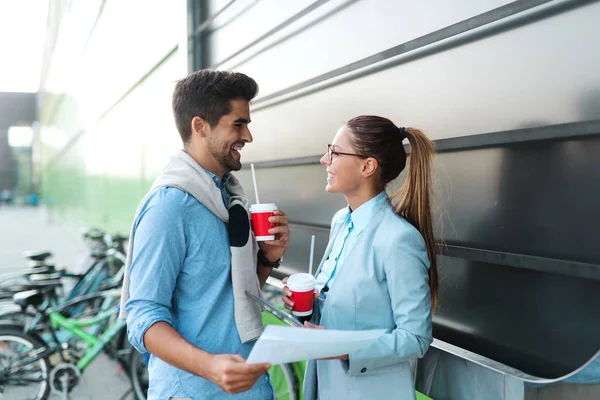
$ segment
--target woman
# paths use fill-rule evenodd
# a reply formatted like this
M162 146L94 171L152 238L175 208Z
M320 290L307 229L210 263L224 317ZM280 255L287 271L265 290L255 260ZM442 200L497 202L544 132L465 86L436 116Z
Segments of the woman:
M307 399L415 399L415 392L409 360L422 357L432 341L431 317L436 305L438 286L430 197L433 144L420 130L413 128L398 128L389 119L373 116L359 116L349 121L339 130L320 161L327 169L327 193L343 193L349 206L336 213L332 220L329 243L316 275L317 291L312 323L304 323L309 328L350 330L387 329L387 333L371 345L334 359L308 361L303 393ZM408 139L411 148L408 176L401 188L388 199L385 189L387 184L396 178L405 167L406 157L403 140ZM292 309L291 292L284 286L286 308Z

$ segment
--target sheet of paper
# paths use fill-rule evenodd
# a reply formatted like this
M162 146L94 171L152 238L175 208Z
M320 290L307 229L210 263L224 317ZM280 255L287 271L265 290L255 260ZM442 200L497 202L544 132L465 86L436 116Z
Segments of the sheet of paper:
M344 355L372 343L385 333L385 330L374 330L352 331L330 330L299 328L284 326L268 325L255 344L248 358L246 363L260 363L267 362L273 365L286 363Z

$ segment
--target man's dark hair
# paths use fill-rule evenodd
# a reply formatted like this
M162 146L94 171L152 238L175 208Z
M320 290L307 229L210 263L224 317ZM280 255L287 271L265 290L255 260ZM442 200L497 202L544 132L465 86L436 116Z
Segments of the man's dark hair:
M191 120L197 116L207 120L212 129L216 126L223 115L229 114L231 110L230 100L239 99L251 100L258 94L258 85L253 79L244 74L224 71L201 70L192 73L186 77L178 81L173 93L172 107L176 125L184 144L189 142L191 135Z

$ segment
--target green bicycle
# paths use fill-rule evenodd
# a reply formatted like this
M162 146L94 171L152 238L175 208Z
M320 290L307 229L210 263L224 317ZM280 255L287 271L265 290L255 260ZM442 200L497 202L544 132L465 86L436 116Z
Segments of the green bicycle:
M67 400L71 391L79 384L82 372L100 353L111 341L121 334L125 327L125 322L115 317L118 310L114 307L91 310L91 317L73 319L65 316L60 312L82 300L75 299L58 307L47 310L44 314L49 323L48 328L51 340L44 340L32 326L24 326L9 322L0 322L0 387L4 387L4 393L7 398L18 399L46 400L52 392L61 394L63 400ZM44 295L37 291L28 291L15 295L15 302L25 308L31 306L37 309L44 303ZM98 294L101 303L117 301L120 295L119 290ZM59 334L66 331L78 340L71 346L58 338ZM89 296L84 300L88 304L98 304L98 301L92 302Z

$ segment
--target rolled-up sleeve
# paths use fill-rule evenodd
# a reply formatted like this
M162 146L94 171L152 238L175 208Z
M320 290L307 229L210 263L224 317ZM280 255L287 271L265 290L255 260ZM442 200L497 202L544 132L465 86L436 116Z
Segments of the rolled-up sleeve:
M185 210L179 202L170 194L169 189L160 189L149 198L146 206L140 214L135 228L132 259L132 264L130 268L130 297L125 306L127 313L127 332L130 343L140 352L147 352L144 343L144 335L149 328L156 323L162 321L172 325L172 299L178 276L183 266L187 247Z
M386 366L411 359L423 357L432 341L431 313L431 297L429 285L428 270L429 265L422 238L412 232L401 237L395 244L391 246L383 265L394 314L395 328L390 332L382 336L374 343L349 354L348 374L353 376L365 371Z

